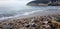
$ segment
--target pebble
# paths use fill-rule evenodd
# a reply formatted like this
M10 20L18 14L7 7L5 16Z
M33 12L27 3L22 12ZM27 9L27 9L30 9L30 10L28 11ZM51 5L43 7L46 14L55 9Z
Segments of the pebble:
M10 27L6 25L3 25L3 29L10 29Z
M55 29L54 26L51 26L52 24L51 24L51 21L53 19L54 21L55 17L52 17L52 16L49 17L49 16L43 16L41 17L39 16L39 17L35 17L35 18L34 17L31 18L31 19L30 18L24 18L19 20L18 18L17 20L13 20L12 21L11 20L9 21L8 19L6 22L5 21L1 23L0 21L0 29ZM59 20L60 18L58 18L56 17L56 19L58 19ZM57 16L57 15L56 15ZM33 19L32 18L33 18ZM4 23L5 22L5 23ZM50 24L49 23L50 23ZM14 27L14 28L13 27Z
M36 25L34 24L32 24L32 27L36 27Z

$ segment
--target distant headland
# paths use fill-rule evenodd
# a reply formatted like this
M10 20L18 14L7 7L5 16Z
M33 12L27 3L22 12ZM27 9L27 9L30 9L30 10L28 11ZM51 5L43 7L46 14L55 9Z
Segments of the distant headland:
M60 0L35 0L33 1L32 1L26 4L29 6L60 6Z

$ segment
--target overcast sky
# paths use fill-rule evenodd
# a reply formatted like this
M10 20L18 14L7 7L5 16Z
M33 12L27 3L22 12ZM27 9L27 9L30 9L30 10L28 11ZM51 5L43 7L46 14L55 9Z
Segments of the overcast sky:
M29 2L33 0L0 0L0 7L3 6L13 6L24 5Z
M31 0L0 0L0 3L5 3L8 2L6 3L12 2L23 1L33 1Z
M29 0L0 0L1 1L31 1Z

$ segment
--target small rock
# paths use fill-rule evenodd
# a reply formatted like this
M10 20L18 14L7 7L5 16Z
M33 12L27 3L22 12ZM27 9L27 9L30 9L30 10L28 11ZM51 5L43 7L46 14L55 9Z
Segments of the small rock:
M28 27L31 25L27 24L24 26L28 28Z
M32 27L36 27L36 26L33 22Z
M6 25L3 25L3 29L10 29L10 27Z
M43 23L47 24L49 22L47 21L43 21Z

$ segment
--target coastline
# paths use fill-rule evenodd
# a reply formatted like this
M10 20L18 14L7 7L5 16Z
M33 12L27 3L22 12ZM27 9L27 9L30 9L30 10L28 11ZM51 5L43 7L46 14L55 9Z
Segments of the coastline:
M48 29L52 29L54 28L50 26L48 22L51 21L53 22L53 23L52 23L51 23L54 27L54 25L53 25L55 21L56 22L58 22L56 19L60 18L60 14L51 14L53 15L48 15L38 16L40 15L36 16L32 17L33 16L29 17L19 18L15 18L13 19L0 21L0 27L1 29L4 28L4 26L7 26L9 28L16 29L31 29L29 28L37 29L35 28L40 29L40 28L42 29L44 28L42 28L40 27L44 27L43 26L46 25L45 27L50 28ZM59 26L55 26L57 29L58 29L58 27ZM46 23L43 25L41 24ZM30 28L27 27L31 26L30 27ZM37 27L40 26L39 28ZM59 29L60 29L60 26L59 28ZM40 23L40 21L41 21L41 22ZM49 25L49 26L48 27L48 25ZM5 28L6 28L7 27L5 27ZM14 27L15 28L13 28L13 27ZM59 22L59 23L60 23L60 22Z
M17 29L31 29L29 28L38 29L44 29L40 27L43 27L44 25L46 29L47 26L47 28L52 29L54 28L50 26L49 23L51 21L54 23L51 23L52 26L54 26L53 24L55 23L53 22L57 22L59 21L60 16L60 15L59 11L40 11L32 14L19 17L13 18L9 18L5 20L0 20L0 27L1 29L4 28L4 26L7 26L8 28ZM55 25L55 26L57 29L58 29L58 27L56 26L57 23ZM60 29L60 25L59 25L59 29ZM46 23L43 25L41 24ZM40 23L40 21L41 21L41 22ZM39 26L39 27L38 28L38 26ZM5 28L6 28L7 27L5 27ZM58 21L57 21L57 20L58 20ZM60 23L60 22L59 22L59 23Z
M60 10L43 10L43 11L38 10L37 12L28 12L33 14L28 14L26 15L25 14L22 16L15 17L13 16L11 18L3 19L2 20L11 20L11 19L29 18L29 17L36 17L36 16L48 16L48 15L56 15L56 14L60 14ZM1 20L1 19L0 20Z

